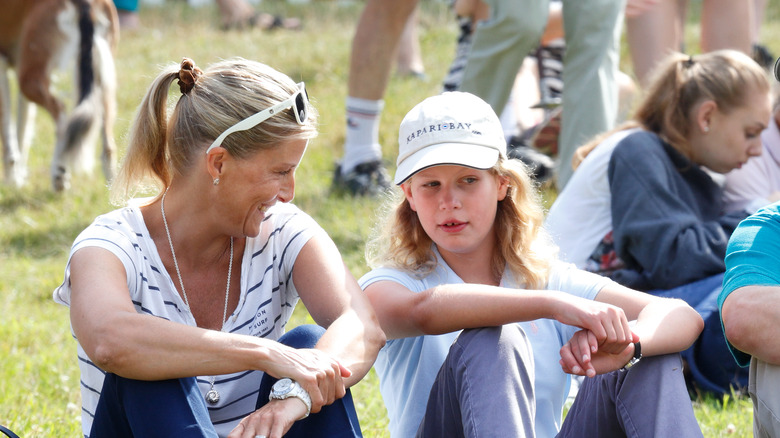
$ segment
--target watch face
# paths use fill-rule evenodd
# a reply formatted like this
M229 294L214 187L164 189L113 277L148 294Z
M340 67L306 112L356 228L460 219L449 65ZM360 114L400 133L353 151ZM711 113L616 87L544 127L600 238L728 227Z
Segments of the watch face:
M273 391L277 394L286 394L291 390L292 386L292 382L289 378L285 378L276 382L273 386Z

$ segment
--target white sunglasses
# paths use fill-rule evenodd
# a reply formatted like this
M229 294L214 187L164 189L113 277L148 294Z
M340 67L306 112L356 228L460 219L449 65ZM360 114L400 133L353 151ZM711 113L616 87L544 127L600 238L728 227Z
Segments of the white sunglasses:
M220 146L227 136L235 132L247 130L256 126L275 115L279 112L292 107L296 120L299 125L303 125L306 121L308 116L307 106L308 102L308 97L303 81L298 84L298 90L292 94L289 98L271 107L254 114L240 121L229 128L219 135L206 151L207 155L213 148Z

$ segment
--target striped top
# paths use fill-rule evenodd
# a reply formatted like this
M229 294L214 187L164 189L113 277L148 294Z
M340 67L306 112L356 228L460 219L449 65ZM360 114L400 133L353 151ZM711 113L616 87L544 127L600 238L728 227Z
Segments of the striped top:
M241 272L241 295L237 308L228 318L223 329L227 332L261 337L275 340L281 336L299 298L291 277L297 255L308 240L325 232L312 218L293 205L279 203L270 209L261 226L260 234L255 238L247 238ZM87 247L101 247L115 255L125 267L129 294L137 312L196 327L196 322L176 290L173 280L165 269L138 207L145 200L136 200L129 206L100 216L76 238L71 250L63 282L53 293L54 301L67 306L70 304L70 258L77 250ZM241 419L255 410L262 371L246 371L228 375L216 376L215 386L221 397L218 404L209 407L210 417L219 435L224 438ZM81 373L82 425L84 436L88 438L105 374L91 360L78 344L78 361ZM209 391L211 376L201 376L196 379L203 394Z

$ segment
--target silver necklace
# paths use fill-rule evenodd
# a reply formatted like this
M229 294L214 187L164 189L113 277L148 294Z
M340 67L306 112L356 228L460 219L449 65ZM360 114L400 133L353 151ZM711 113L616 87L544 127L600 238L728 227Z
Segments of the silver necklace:
M175 252L164 209L164 201L168 191L167 188L161 199L161 211L163 222L171 252L180 287L188 310L191 312L188 299L178 264ZM228 305L234 250L234 243L232 235L230 238L230 256L224 307L223 311L222 324L221 330L223 330L226 322L226 316ZM206 394L205 399L209 404L214 405L218 403L220 399L220 395L215 388L215 376L211 376L210 381L210 389Z

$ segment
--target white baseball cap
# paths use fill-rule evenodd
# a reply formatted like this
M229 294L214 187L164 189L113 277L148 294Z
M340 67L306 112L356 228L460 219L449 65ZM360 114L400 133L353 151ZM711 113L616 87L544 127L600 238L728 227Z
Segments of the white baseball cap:
M455 91L443 93L426 99L414 107L401 122L399 130L399 152L394 183L399 185L420 170L437 165L457 165L481 169L489 169L495 165L500 156L506 157L506 142L501 124L493 109L484 101L473 94Z

